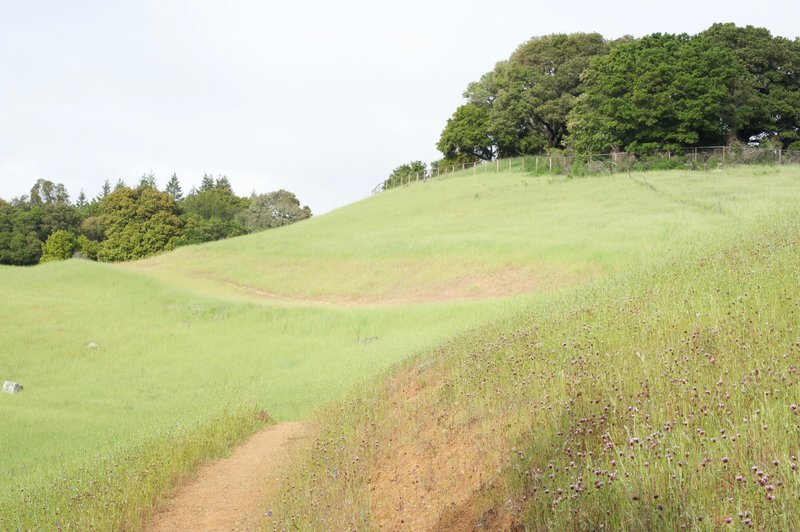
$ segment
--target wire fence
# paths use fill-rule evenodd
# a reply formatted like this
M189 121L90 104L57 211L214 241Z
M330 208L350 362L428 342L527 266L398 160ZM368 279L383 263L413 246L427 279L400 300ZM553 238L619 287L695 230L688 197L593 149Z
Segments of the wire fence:
M408 174L392 181L387 180L378 184L371 192L375 194L387 189L407 185L411 182L462 176L516 171L536 175L561 175L580 176L651 170L686 169L707 171L742 165L800 165L800 151L792 151L744 146L713 146L690 148L644 154L621 152L605 154L567 155L556 153L544 155L532 155L440 167L436 166L423 172Z

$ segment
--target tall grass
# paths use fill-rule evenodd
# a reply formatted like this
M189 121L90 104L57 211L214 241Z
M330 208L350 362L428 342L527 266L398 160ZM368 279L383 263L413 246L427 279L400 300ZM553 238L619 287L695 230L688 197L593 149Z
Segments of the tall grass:
M487 175L466 175L461 179L415 183L407 187L394 189L326 215L267 234L258 234L185 249L130 266L178 286L229 293L236 284L276 295L336 303L374 303L389 300L421 300L477 275L485 278L512 270L520 271L520 278L542 278L545 282L554 277L580 280L633 265L704 233L750 222L760 215L800 198L800 167L750 167L705 173L678 171L586 177L577 179L538 177L514 171Z
M535 304L523 314L462 336L430 354L425 366L434 368L438 387L419 382L424 398L415 400L413 411L402 410L414 427L399 426L390 384L376 385L326 413L330 418L314 448L283 493L276 514L276 526L334 528L376 526L372 496L379 457L388 455L406 430L424 434L426 426L446 431L445 440L460 441L477 419L480 427L477 439L486 453L478 466L489 478L469 519L475 525L503 512L528 529L633 529L720 528L729 524L762 529L790 529L800 520L798 459L800 444L800 214L795 211L764 226L731 231L726 238L707 239L662 261ZM417 371L419 381L431 380L426 372ZM493 467L504 463L500 475Z
M29 268L0 268L0 378L16 380L26 386L22 394L1 397L0 467L11 481L0 487L0 524L43 529L66 523L136 524L169 482L142 472L153 462L172 483L202 458L185 461L181 456L210 457L257 426L252 410L265 411L276 420L300 419L411 356L425 352L458 333L519 312L521 308L557 296L543 296L656 260L702 236L712 241L798 199L800 169L741 170L703 175L677 172L554 181L517 173L414 184L287 228L203 246L190 247L146 261L119 266L70 261ZM128 490L109 490L98 505L90 495L71 500L73 486L104 485L106 470L94 466L130 455ZM180 450L163 443L180 440ZM231 428L216 433L218 423Z
M203 448L226 444L224 436L213 429L219 422L232 426L230 434L246 433L254 428L235 409L227 416L221 409L230 404L253 404L277 420L299 419L394 362L487 317L502 314L516 301L504 300L486 304L411 305L402 307L338 309L214 299L175 291L159 283L103 265L77 261L28 270L10 269L3 272L7 300L0 310L2 356L0 373L26 386L22 394L0 397L0 412L4 425L0 466L11 480L0 487L0 524L24 522L36 529L56 515L52 510L61 499L52 483L63 480L68 486L97 474L93 485L103 481L104 472L93 467L99 462L117 461L120 448L147 449L134 456L133 463L161 454L159 475L182 475L182 462L175 462L175 452L204 455ZM124 491L110 492L121 500L87 508L76 504L58 506L59 522L83 523L85 519L116 523L118 510L134 503ZM143 498L137 499L146 509L154 485L163 488L162 478L135 473ZM166 443L174 436L176 445L198 448L177 449ZM28 505L26 496L48 503Z
M9 493L0 508L0 522L4 530L111 530L138 529L146 523L155 508L176 484L185 478L191 478L197 467L208 460L224 456L231 447L269 422L268 416L257 408L241 405L222 411L205 423L187 426L177 425L139 443L116 445L76 467L74 463L64 466L42 484L42 479L28 476L23 472L16 476L7 475L5 487Z

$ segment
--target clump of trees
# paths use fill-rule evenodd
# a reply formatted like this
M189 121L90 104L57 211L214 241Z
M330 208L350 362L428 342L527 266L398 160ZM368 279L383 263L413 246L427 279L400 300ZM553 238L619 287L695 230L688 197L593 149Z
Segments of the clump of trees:
M425 163L417 160L409 163L403 164L395 168L383 185L385 189L392 188L414 180L424 179L427 174L427 167Z
M800 150L800 40L773 36L767 29L750 26L739 27L731 23L719 23L696 35L653 34L637 39L629 36L610 41L595 33L558 34L532 38L465 89L465 103L457 108L447 122L436 145L444 157L430 165L434 168L558 150L587 154L614 151L645 152L683 147L759 143L791 150ZM397 168L385 183L386 189L395 184Z
M82 189L76 200L72 203L64 185L41 179L32 187L30 195L16 198L9 202L0 199L0 264L27 265L76 257L110 262L138 259L180 246L222 239L289 224L310 217L312 211L306 206L302 207L294 194L285 190L247 197L237 197L227 177L204 175L199 188L192 188L185 197L176 174L172 174L163 191L158 189L153 173L142 176L137 186L130 187L120 180L113 189L108 180L104 184L99 195L89 201Z
M248 208L244 215L245 223L249 231L258 231L287 225L311 217L311 212L308 206L301 207L299 201L294 194L282 189L277 191L259 195L253 194L250 199Z
M536 37L522 44L507 60L497 63L493 70L485 74L477 81L469 84L464 94L467 102L456 110L445 126L437 146L444 155L444 164L448 165L541 152L546 149L562 147L567 133L567 119L581 93L581 77L593 58L608 55L612 45L598 33L577 34Z

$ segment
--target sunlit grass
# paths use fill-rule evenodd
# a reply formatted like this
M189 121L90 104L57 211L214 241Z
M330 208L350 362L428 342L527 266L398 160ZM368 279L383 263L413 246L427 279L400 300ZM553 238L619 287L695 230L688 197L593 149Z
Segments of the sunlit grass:
M473 176L468 173L456 179L412 183L328 214L275 232L181 249L171 254L130 265L175 284L229 291L235 285L286 297L326 301L373 303L388 300L418 299L423 295L443 297L457 295L459 282L473 275L473 283L486 286L497 273L517 271L520 286L531 279L555 276L575 280L633 265L703 233L749 223L756 217L800 198L800 168L749 167L716 172L660 172L576 178L533 176L517 172Z
M712 241L799 199L800 169L756 169L703 173L672 172L557 180L515 173L416 183L287 228L207 245L186 248L142 262L118 266L72 261L25 269L0 268L0 378L17 380L26 387L22 394L0 397L0 417L7 428L0 438L0 468L13 480L0 487L0 524L34 528L90 522L99 527L140 522L171 480L204 458L215 456L261 423L253 412L265 411L276 420L300 419L410 356L421 353L470 328L518 314L522 308L560 297L557 292L656 261L702 237ZM129 490L108 491L97 505L81 506L72 498L84 485L107 478L99 463L123 463L114 475L130 475ZM160 464L158 480L141 473L154 462ZM220 422L230 427L220 433L209 429ZM179 450L164 442L183 441Z
M721 528L728 524L761 529L790 529L800 520L798 460L800 445L800 214L795 209L764 224L701 240L662 262L614 276L589 287L538 300L523 314L462 336L413 363L435 369L440 386L431 387L412 410L399 410L417 432L431 427L444 432L443 439L486 449L477 466L493 481L484 484L471 523L505 511L528 530ZM334 528L375 526L371 488L378 457L387 455L403 436L392 401L391 384L378 384L358 394L340 408L325 412L329 419L315 446L284 491L276 518L282 526ZM479 419L480 432L473 442L463 443L463 435Z

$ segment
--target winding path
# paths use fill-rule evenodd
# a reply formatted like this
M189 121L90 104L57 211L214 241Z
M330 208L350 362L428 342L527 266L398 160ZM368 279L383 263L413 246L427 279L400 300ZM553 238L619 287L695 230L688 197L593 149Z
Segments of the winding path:
M305 422L284 422L270 426L254 435L242 445L234 449L230 457L206 465L200 468L196 479L178 491L153 518L145 529L149 531L238 531L263 529L266 520L264 507L268 493L280 486L283 468L292 449L307 432L309 425Z

